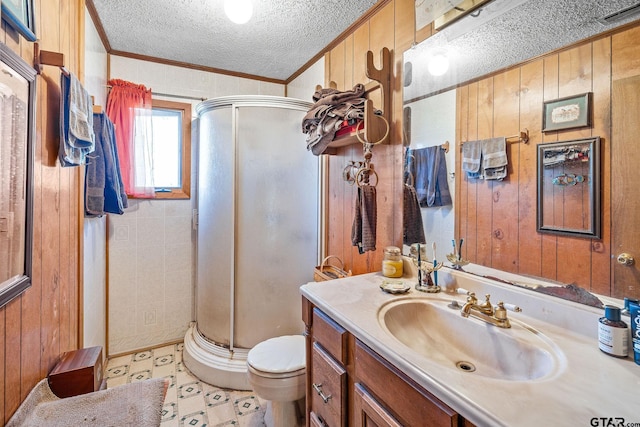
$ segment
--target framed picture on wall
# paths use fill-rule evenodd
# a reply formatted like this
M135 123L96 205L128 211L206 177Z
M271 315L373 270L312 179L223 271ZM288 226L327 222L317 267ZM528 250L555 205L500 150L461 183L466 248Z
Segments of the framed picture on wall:
M591 92L586 93L544 102L543 107L543 118L542 131L547 132L591 126Z
M28 41L36 41L34 18L33 0L1 0L1 8L2 18Z

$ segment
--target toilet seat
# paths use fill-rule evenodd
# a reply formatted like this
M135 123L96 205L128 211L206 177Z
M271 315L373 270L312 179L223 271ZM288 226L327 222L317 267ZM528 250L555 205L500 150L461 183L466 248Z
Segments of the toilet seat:
M248 367L254 371L258 375L269 378L281 378L302 375L306 369L306 358L305 337L301 335L290 335L271 338L258 344L251 349L247 356L247 361Z

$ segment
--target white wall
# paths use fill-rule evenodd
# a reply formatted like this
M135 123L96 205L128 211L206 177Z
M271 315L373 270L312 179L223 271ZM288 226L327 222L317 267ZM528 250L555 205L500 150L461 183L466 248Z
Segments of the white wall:
M437 145L441 145L446 141L450 141L450 151L445 155L447 167L448 183L453 203L455 203L455 182L452 174L455 170L456 153L454 147L455 140L456 90L446 92L408 104L411 108L411 148L422 148ZM445 255L452 250L451 241L454 237L454 204L448 206L438 207L426 207L421 209L426 240L430 248L432 242L436 242L438 260L445 260Z
M197 133L192 125L192 200L129 200L129 207L123 216L110 216L108 228L109 262L109 354L113 355L181 340L194 317L195 237L191 225L192 211L195 207ZM284 96L284 85L275 84L115 56L110 57L110 78L117 78L144 85L154 92L201 98L210 98L229 95L250 94ZM195 106L201 101L157 96L157 98L181 102L189 102L193 105L192 114L196 116Z
M85 218L83 236L84 241L83 288L83 332L82 343L83 347L102 346L104 350L106 346L106 229L107 216L100 218ZM91 18L85 9L85 67L84 85L90 94L94 96L95 104L105 106L106 93L107 55Z
M316 85L324 86L324 55L317 62L306 70L299 76L287 85L287 96L300 99L309 102L313 102L312 96L315 91Z

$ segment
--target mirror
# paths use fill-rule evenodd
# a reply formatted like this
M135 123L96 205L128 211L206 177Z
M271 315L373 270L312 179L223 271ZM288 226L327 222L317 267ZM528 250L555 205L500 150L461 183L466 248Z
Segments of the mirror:
M537 181L538 185L537 194L538 217L537 228L538 232L595 238L601 238L600 221L600 137L570 141L539 144L537 148Z
M35 70L3 44L0 44L0 200L0 308L29 288L31 283L32 199L33 139L34 133Z
M508 138L528 129L532 138L529 145L508 139L509 174L502 182L473 181L458 173L450 186L454 202L461 201L455 208L455 226L436 230L449 236L437 258L444 258L452 238L465 238L465 254L473 263L502 270L564 283L575 283L599 295L640 297L633 288L616 283L611 258L623 249L616 247L597 214L600 184L592 180L599 175L600 161L591 157L585 173L566 172L577 175L591 175L579 208L582 221L580 225L561 223L544 215L552 209L544 202L538 233L537 190L537 144L595 138L586 142L595 154L603 143L603 152L610 153L612 140L609 98L614 71L624 78L635 75L630 62L620 60L627 52L596 51L603 46L612 49L611 38L600 44L578 42L637 20L637 1L619 0L604 2L569 0L561 5L550 0L494 0L472 14L460 19L404 53L403 102L412 109L406 143L416 144L415 133L433 134L437 128L420 128L427 122L412 106L449 91L455 93L457 111L453 110L456 136L448 157L461 156L460 142L498 137ZM543 104L552 100L558 101L593 91L594 120L585 126L577 116L574 127L544 123ZM434 57L446 57L449 62L448 69L442 74L427 71ZM602 183L609 182L615 167L604 158ZM615 225L614 210L603 206L606 223ZM427 244L441 238L432 231L425 231ZM559 189L552 183L542 185L542 191ZM603 81L605 85L594 91L594 81ZM569 50L556 51L564 46L571 46Z
M414 73L408 86L405 79L404 101L426 96L525 61L636 20L635 9L624 11L638 4L636 0L612 0L605 2L570 0L559 3L554 0L493 0L446 27L404 53L404 64L411 63ZM443 74L429 73L428 69L441 68L444 60L449 66Z

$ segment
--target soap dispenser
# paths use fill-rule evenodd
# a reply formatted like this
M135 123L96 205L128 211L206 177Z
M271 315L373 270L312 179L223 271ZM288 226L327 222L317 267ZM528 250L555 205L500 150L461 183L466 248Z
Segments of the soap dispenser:
M629 330L627 324L621 320L621 311L618 307L610 305L605 305L605 316L599 319L598 332L599 346L600 350L612 356L623 358L627 357L628 353Z

